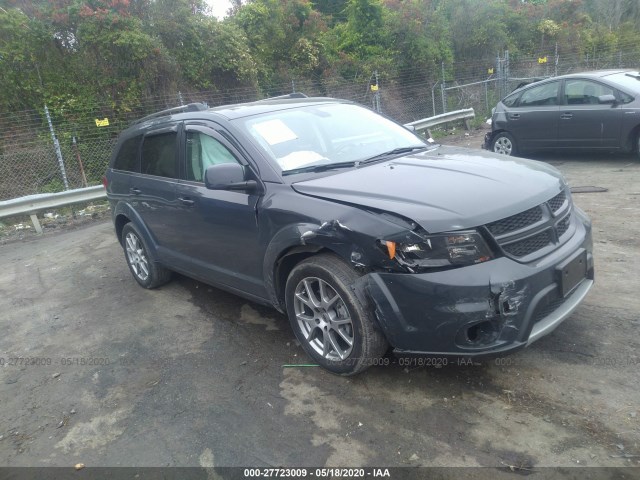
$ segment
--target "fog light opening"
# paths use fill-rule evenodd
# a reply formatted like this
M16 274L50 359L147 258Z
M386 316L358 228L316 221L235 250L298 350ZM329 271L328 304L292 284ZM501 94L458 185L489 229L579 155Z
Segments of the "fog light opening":
M467 340L470 344L479 345L491 343L496 340L500 332L499 326L496 322L488 321L483 321L467 328L466 333Z

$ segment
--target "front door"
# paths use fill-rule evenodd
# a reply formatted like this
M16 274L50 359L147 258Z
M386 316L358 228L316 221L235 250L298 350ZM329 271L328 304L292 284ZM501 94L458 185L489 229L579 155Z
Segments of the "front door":
M515 107L508 108L506 112L507 120L507 129L514 137L518 146L524 149L531 149L552 148L556 146L558 137L558 93L560 81L552 81L529 88L522 93Z
M208 166L220 163L235 162L240 163L252 178L257 179L246 160L214 129L198 125L185 125L183 148L182 179L176 186L176 194L180 210L179 230L180 238L173 246L174 253L191 264L190 269L203 279L222 284L265 298L267 295L263 285L262 268L264 249L259 246L256 210L261 195L239 191L209 190L204 186L204 174Z

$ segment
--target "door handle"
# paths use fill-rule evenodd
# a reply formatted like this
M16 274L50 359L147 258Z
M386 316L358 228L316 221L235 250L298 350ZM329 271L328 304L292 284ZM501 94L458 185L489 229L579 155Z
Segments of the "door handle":
M187 197L179 197L178 200L184 205L189 207L194 205L195 203L195 201Z
M520 118L520 114L510 114L509 117L510 119L514 119L515 120Z
M141 190L135 187L131 187L133 188L130 188L130 194L137 195L138 195L142 193Z
M573 114L569 112L565 113L564 113L559 117L562 119L571 119L573 116Z

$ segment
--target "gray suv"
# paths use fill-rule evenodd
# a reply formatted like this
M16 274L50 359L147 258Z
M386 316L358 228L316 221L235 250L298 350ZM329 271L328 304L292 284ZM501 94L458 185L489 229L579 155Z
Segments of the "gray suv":
M117 236L134 279L145 288L159 287L178 272L286 313L297 338L312 360L336 374L353 374L380 362L390 346L397 354L469 357L501 354L522 348L551 331L572 313L592 286L594 276L590 220L572 201L569 187L560 173L545 163L508 159L491 153L429 144L407 128L356 104L333 99L295 97L213 108L195 104L145 117L120 134L105 179Z

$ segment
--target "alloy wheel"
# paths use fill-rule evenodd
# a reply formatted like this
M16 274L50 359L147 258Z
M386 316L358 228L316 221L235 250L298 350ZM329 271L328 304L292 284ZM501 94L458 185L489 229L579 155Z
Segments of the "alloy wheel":
M354 332L353 323L347 307L343 299L330 284L320 278L312 277L306 277L299 282L295 290L294 309L299 328L304 338L317 354L328 360L342 361L349 357L354 345Z
M502 136L495 141L494 146L494 152L497 153L507 155L511 155L513 148L512 141L511 143L510 139Z
M138 236L131 232L130 232L125 235L126 253L132 271L137 278L142 281L146 281L149 276L149 264L147 258L146 253Z

